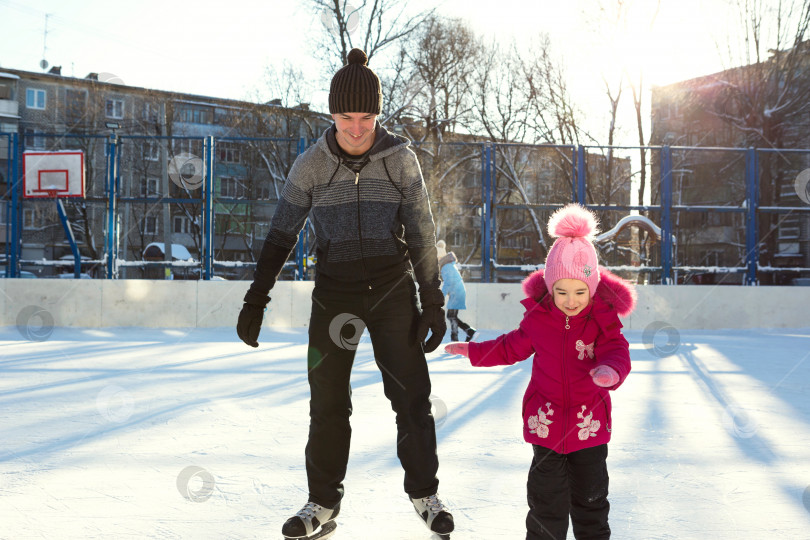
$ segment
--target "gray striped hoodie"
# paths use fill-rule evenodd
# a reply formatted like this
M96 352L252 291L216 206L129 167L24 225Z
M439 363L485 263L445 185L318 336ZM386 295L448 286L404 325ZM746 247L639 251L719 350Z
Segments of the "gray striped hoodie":
M328 129L315 144L298 157L291 168L259 259L251 292L267 295L293 247L307 217L313 222L317 241L316 286L365 291L399 279L413 268L422 293L440 287L435 241L435 229L426 188L418 161L407 139L389 133L377 123L374 143L362 168L356 173L343 159L335 141L335 125Z

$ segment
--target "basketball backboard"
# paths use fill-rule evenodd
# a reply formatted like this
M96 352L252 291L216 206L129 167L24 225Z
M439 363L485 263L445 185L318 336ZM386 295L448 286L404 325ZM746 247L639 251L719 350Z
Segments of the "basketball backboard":
M24 186L23 195L28 198L84 197L85 178L84 169L84 152L79 150L49 151L29 151L23 152L23 182Z

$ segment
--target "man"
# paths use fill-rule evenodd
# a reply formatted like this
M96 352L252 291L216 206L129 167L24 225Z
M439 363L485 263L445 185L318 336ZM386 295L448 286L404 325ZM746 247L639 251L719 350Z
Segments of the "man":
M271 290L309 214L317 236L317 266L309 333L310 432L305 454L310 499L303 508L283 525L282 534L288 538L303 538L324 533L339 512L349 452L351 401L350 374L357 344L364 325L369 331L376 361L381 370L385 394L396 413L398 436L397 453L405 472L404 487L419 514L434 533L447 534L454 528L452 515L438 497L436 440L430 400L431 387L425 354L436 349L446 330L435 246L435 229L419 164L406 139L389 133L376 122L382 103L380 80L368 66L365 52L353 48L344 67L335 74L330 85L329 108L335 122L314 145L297 158L288 176L236 328L241 339L255 348L264 311ZM414 273L419 286L421 312L417 305Z

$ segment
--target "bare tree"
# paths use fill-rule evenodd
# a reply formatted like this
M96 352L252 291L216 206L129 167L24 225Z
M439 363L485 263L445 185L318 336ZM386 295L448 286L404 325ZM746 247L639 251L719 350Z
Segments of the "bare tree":
M459 20L429 15L419 29L401 41L399 51L387 72L393 74L392 78L383 78L389 104L385 121L402 130L404 134L414 141L413 147L420 159L428 189L436 206L437 234L442 236L464 212L471 212L462 182L462 166L466 161L479 159L481 154L478 147L466 147L458 143L471 138L462 134L467 129L472 108L471 76L480 52L480 40L469 27Z
M736 66L717 74L692 81L684 95L684 105L697 119L707 115L726 127L723 143L742 147L783 148L807 147L806 115L810 110L810 44L807 40L810 23L810 0L781 0L775 3L756 0L737 0L734 11L739 14L739 43L729 40L725 51L726 61ZM792 156L777 152L760 152L759 157L759 201L762 206L778 206L783 186L791 183L802 166ZM763 213L759 215L759 258L761 266L774 267L780 265L778 240L780 226L788 220L799 220L794 216ZM774 274L763 273L759 277L764 284L776 279Z
M471 79L482 48L480 40L467 25L458 19L443 19L431 14L411 37L406 55L412 68L412 75L420 89L411 107L405 111L422 120L424 128L423 139L435 143L442 140L446 132L456 132L469 126L468 116L472 109L471 96L472 90Z
M729 61L738 64L742 62L744 67L729 69L710 78L717 83L718 90L712 102L701 101L698 106L731 125L742 136L740 142L751 146L780 148L791 141L790 124L798 116L810 110L810 74L808 70L808 54L810 47L805 41L810 23L810 0L780 1L776 4L754 0L737 0L736 4L742 28L742 55L736 54L730 43L727 54Z
M524 208L519 212L501 212L498 216L497 230L500 237L495 241L504 241L528 221L519 217L519 213L526 212L533 229L531 236L533 240L532 251L538 246L546 247L543 228L534 208L528 205L536 204L536 197L530 196L527 183L529 179L525 173L533 170L533 156L525 151L526 147L514 143L525 143L531 131L532 100L539 98L525 82L525 68L515 43L505 49L494 43L486 48L475 77L475 121L479 127L496 145L496 174L506 182L495 186L496 204L515 204Z
M592 202L597 202L600 204L610 205L613 193L614 155L613 145L614 145L617 126L617 114L623 88L623 80L619 80L618 87L613 91L610 85L606 78L603 77L607 95L610 105L606 158L601 162L604 164L602 172L601 192L601 196L594 197L594 191L596 187L593 183L589 184L587 190Z
M433 14L434 10L425 11L414 14L406 14L408 3L391 0L363 0L356 3L346 0L309 0L312 10L322 23L324 32L316 42L316 51L330 68L327 72L332 73L347 63L348 54L352 48L358 47L364 50L369 60L386 47L409 35L420 26L427 17Z
M566 145L579 143L582 132L580 125L581 112L577 108L567 86L567 77L561 62L555 59L552 53L552 45L547 35L541 35L539 40L530 46L528 51L522 58L523 77L528 93L528 100L531 110L528 120L530 130L533 134L534 142Z

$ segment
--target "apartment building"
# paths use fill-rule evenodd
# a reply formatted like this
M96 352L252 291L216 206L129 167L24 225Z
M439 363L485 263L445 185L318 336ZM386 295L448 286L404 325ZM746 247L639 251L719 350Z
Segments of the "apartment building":
M154 249L145 257L146 248L157 244L163 252L171 250L173 260L188 257L200 261L201 187L199 182L205 136L217 137L214 153L215 260L227 262L250 261L262 243L285 177L300 148L300 140L310 141L331 123L329 116L310 111L307 104L284 108L278 100L262 104L129 86L110 74L91 73L82 78L63 76L58 66L45 73L0 68L0 133L17 133L23 150L83 150L85 158L85 199L63 199L83 259L100 262L104 257L108 207L108 156L111 137L115 136L119 179L118 191L119 227L118 258L124 262L120 277L155 277L164 270L126 265L154 259ZM23 267L41 277L72 271L71 251L52 200L27 200L22 201L20 216ZM0 137L0 188L5 204L0 205L0 221L5 229L8 210L8 137ZM175 268L175 277L197 277L199 268ZM104 276L104 265L90 262L85 269L95 277ZM217 273L239 278L248 271L224 266ZM25 263L32 261L56 261L66 258L65 266Z
M796 190L797 176L810 167L810 110L807 106L810 89L810 50L805 42L799 48L776 52L761 63L738 67L710 75L653 88L651 101L652 117L651 144L673 146L673 204L691 206L722 206L718 211L673 211L677 237L679 265L699 267L741 267L746 259L745 237L746 149L755 147L757 158L756 178L759 195L758 231L760 264L759 281L764 284L786 284L809 274L798 269L810 267L810 213L790 210L807 206ZM742 274L718 276L714 281L741 282ZM654 154L653 166L656 170L661 163ZM785 208L785 212L774 212L773 208ZM657 195L657 183L652 192Z

